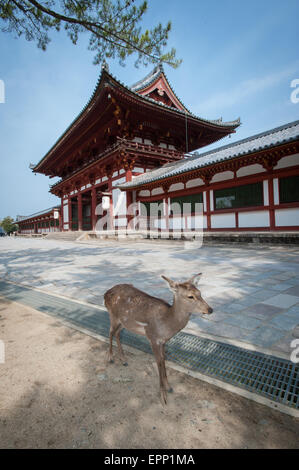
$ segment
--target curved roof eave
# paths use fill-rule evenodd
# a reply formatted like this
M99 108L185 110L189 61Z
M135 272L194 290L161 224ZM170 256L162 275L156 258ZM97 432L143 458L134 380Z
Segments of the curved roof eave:
M198 121L220 128L218 129L225 128L232 131L239 126L241 122L239 118L233 121L223 123L222 118L215 120L210 120L199 117L190 112L187 113L182 110L168 106L149 97L141 95L118 80L102 66L101 73L98 80L92 95L87 103L77 116L57 140L46 154L32 169L33 172L37 172L42 163L44 163L62 140L65 139L76 123L83 117L84 113L88 112L90 107L101 89L106 78L111 79L118 85L125 89L128 92L133 94L137 98L146 102L149 102L162 109L168 110L174 113L186 116L186 115L197 121Z

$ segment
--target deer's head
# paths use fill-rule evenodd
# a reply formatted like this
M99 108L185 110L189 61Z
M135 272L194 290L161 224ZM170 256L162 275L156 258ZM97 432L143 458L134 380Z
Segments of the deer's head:
M166 280L170 288L174 293L176 298L180 303L184 309L191 313L212 314L213 310L202 297L200 291L197 286L198 277L202 274L200 273L194 276L188 280L182 283L176 282L170 279L163 275L161 277Z

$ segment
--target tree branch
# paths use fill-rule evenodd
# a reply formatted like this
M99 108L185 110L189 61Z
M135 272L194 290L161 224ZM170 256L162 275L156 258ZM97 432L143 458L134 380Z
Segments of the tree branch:
M134 44L110 30L108 30L100 25L99 23L93 23L89 21L81 20L72 17L68 17L64 15L58 13L44 6L35 0L26 0L33 5L38 9L48 15L56 19L64 22L78 25L82 26L89 31L99 38L118 46L124 48L128 50L135 49L141 54L146 56L150 58L156 62L158 61L157 57L147 52L143 49ZM114 36L120 43L116 43L115 41L108 39L105 35L98 33L97 29L100 29L103 33ZM170 65L174 65L172 63L168 62ZM94 28L96 28L95 32Z

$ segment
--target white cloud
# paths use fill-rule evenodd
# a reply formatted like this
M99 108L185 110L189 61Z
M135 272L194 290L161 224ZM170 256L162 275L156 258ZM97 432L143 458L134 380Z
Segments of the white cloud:
M210 98L200 104L201 113L206 112L223 109L223 108L232 106L257 93L270 88L278 84L287 78L293 79L297 73L298 76L299 72L299 62L297 61L283 70L262 77L254 78L244 81L231 90L216 93Z

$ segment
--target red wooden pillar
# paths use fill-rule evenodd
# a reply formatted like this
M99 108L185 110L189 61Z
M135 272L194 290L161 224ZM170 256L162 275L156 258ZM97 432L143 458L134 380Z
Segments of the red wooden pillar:
M133 229L133 227L131 225L131 221L132 221L134 217L133 210L133 200L132 193L133 192L129 191L127 192L126 193L126 200L127 224L127 228Z
M96 188L94 187L92 187L91 192L91 218L92 230L95 231L96 227L97 218L96 211L97 201L97 197Z
M165 197L164 200L165 216L165 229L168 234L169 234L169 210L168 197Z
M130 205L131 207L133 202L132 192L131 191L127 191L129 192L126 192L126 199L127 225L128 228L133 228L129 225L131 225L131 220L132 220L134 216L132 213L132 208L130 211L129 209ZM125 178L126 176L126 182L128 182L132 181L132 172L131 170L127 170L126 173Z
M78 230L81 231L83 230L83 225L82 208L82 196L81 192L78 192L78 197L77 195L78 201Z
M207 217L207 230L211 230L211 222L210 205L210 191L208 188L206 191L206 199Z
M126 173L126 182L128 182L132 180L132 172L131 170L127 170Z
M113 208L112 186L112 180L110 175L108 182L109 203L109 207L108 212L109 210L109 216L107 224L107 230L113 230L113 219L114 215ZM103 215L105 215L105 212L103 212Z
M275 228L275 220L274 203L274 199L273 180L273 176L274 175L270 174L268 180L268 185L269 205L269 214L270 226L270 230L274 230Z
M60 226L60 231L64 231L64 223L63 218L64 212L63 199L63 195L61 198L61 204L60 219L59 218Z
M69 227L69 231L73 230L72 229L72 201L70 195L68 198L68 213Z

